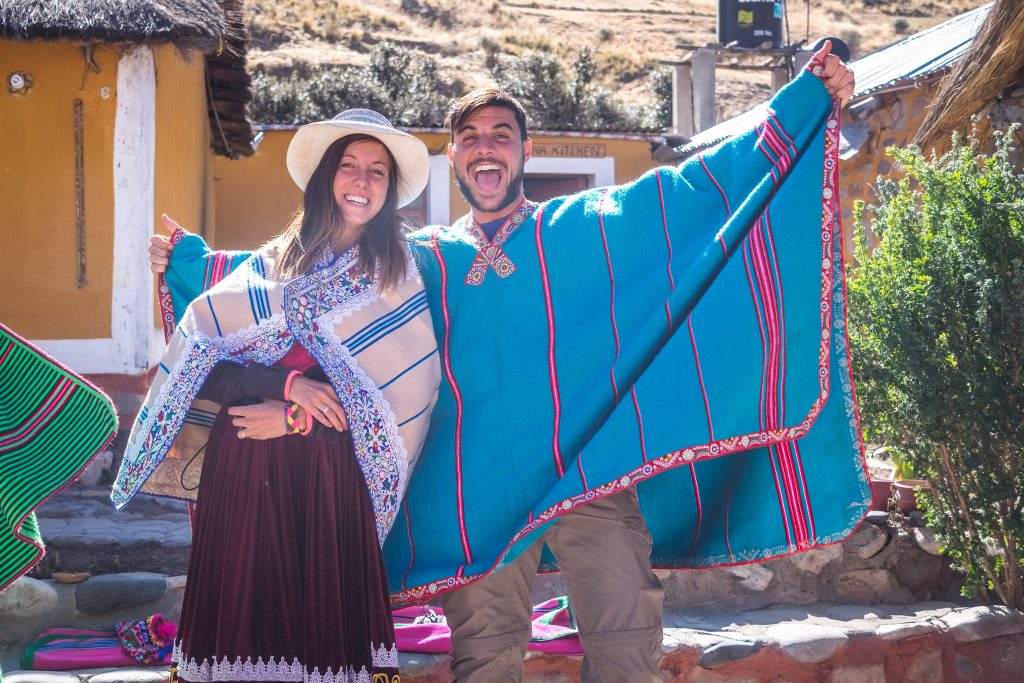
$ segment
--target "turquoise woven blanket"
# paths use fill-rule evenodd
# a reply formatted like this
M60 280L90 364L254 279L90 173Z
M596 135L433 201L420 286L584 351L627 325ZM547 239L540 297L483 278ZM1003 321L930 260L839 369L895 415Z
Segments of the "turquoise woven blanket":
M626 185L592 190L542 203L500 246L485 249L458 224L424 229L412 237L432 314L443 378L429 433L400 514L384 548L392 592L399 603L419 602L471 581L510 562L560 515L597 498L635 485L654 540L653 561L659 567L702 567L755 561L836 542L852 533L867 511L869 497L848 357L838 186L838 113L818 77L806 71L774 97L757 127L675 168L659 168Z

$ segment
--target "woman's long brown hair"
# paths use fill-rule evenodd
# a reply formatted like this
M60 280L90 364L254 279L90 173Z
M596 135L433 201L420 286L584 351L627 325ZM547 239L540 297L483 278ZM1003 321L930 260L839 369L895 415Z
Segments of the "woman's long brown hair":
M384 144L372 136L356 134L338 139L327 149L307 184L303 199L303 206L294 216L291 223L270 242L278 246L280 250L275 269L279 278L290 279L309 272L324 246L330 246L334 229L343 229L343 218L333 194L333 182L340 160L348 146L358 141L372 141ZM384 145L390 164L387 195L381 210L371 219L358 243L360 271L372 277L380 269L380 289L385 290L395 287L406 275L406 250L404 246L404 235L409 229L397 211L397 191L399 171L390 150Z

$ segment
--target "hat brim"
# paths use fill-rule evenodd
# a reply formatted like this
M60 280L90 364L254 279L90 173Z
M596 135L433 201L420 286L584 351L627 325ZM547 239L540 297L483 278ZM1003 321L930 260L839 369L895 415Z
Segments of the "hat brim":
M300 189L305 191L308 182L330 145L344 137L357 134L368 135L378 140L387 147L393 157L398 170L397 207L405 207L422 193L429 180L429 156L425 144L416 137L390 127L364 122L321 121L304 125L294 135L287 150L286 165L293 180Z

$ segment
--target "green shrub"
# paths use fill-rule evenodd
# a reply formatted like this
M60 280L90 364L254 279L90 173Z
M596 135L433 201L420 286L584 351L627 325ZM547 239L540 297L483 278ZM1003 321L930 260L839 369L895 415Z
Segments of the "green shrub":
M878 180L878 204L867 209L878 244L868 250L862 204L854 213L857 238L856 261L849 287L851 339L866 437L897 449L918 474L931 481L932 491L923 493L928 523L939 532L949 557L967 574L966 592L991 591L1000 603L1024 609L1024 517L1024 469L1021 460L1024 449L1024 177L1013 169L1012 131L995 134L993 154L982 157L974 133L964 142L954 136L952 150L940 158L926 158L916 148L887 150L907 172L903 181Z
M500 87L510 92L524 103L532 127L549 130L650 130L668 127L671 117L671 72L667 69L660 69L647 81L652 90L653 104L628 105L608 88L596 81L598 67L593 51L585 46L578 51L569 65L549 52L528 52L523 56L496 63L491 70Z
M282 78L258 71L253 76L253 100L250 106L250 116L256 123L280 123L295 124L327 119L346 109L359 107L374 109L384 114L396 124L411 126L438 126L442 125L450 88L438 77L436 63L429 55L384 41L375 46L370 55L370 63L364 67L347 66L321 69L307 76L298 71Z

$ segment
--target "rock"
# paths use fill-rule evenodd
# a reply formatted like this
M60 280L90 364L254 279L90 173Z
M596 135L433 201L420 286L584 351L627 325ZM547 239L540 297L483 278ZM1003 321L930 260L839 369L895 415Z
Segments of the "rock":
M92 487L98 486L103 483L105 471L110 469L112 465L114 455L112 451L107 450L99 453L80 474L75 481L79 484Z
M187 579L187 575L180 575L176 576L170 576L166 578L167 584L167 590L173 590L182 588L186 585Z
M167 581L164 575L142 572L103 575L94 577L76 586L75 592L76 610L86 614L103 614L120 609L153 601L161 597L167 591Z
M935 539L934 532L930 529L916 527L913 531L913 537L917 545L928 554L940 557L943 553L941 543Z
M959 676L969 679L974 678L983 673L983 667L978 663L962 654L957 654L955 658L955 665Z
M712 668L744 659L757 653L764 647L764 643L760 641L724 640L702 652L698 660L698 664L706 668Z
M837 592L841 599L859 603L866 603L907 602L910 597L898 583L892 573L884 569L865 569L846 572L839 576L837 583Z
M1002 606L980 606L950 611L937 620L942 626L946 628L956 642L972 642L1015 634L1024 633L1024 614Z
M884 549L889 539L888 534L877 526L866 524L861 526L855 534L843 544L847 550L856 552L857 556L865 560L875 556Z
M763 566L757 565L739 565L725 569L729 574L741 579L740 584L746 588L754 591L761 592L768 588L774 576L772 571Z
M848 636L838 628L800 623L775 624L767 629L766 636L777 641L781 650L794 659L803 663L816 664L825 661L848 643Z
M941 654L940 650L935 649L919 652L906 671L904 679L905 683L936 683L944 680Z
M891 641L900 640L905 638L926 635L934 632L935 628L932 624L925 622L904 622L906 623L890 624L879 626L874 632L876 636L883 640Z
M695 653L699 653L716 646L725 640L721 635L684 627L682 628L664 628L663 635L662 650L665 654L687 650Z
M55 589L46 582L28 577L22 576L0 592L0 614L10 615L4 618L15 617L23 618L40 616L52 610L58 604L58 595Z
M698 668L693 673L692 678L689 679L691 683L758 683L759 679L754 677L744 677L740 678L733 674L720 674L715 672L704 670Z
M91 577L91 574L87 572L79 572L75 573L71 572L53 572L52 577L57 583L80 583Z
M169 680L169 671L165 669L154 670L137 668L139 669L124 669L99 674L88 677L88 683L160 683Z
M859 666L844 666L833 671L829 679L830 683L886 683L884 663L876 663L878 664Z
M61 672L21 671L13 671L4 674L3 680L7 683L80 683L79 677L73 674Z
M813 549L793 556L793 563L802 571L817 574L828 564L834 560L839 559L843 553L842 545L836 544L817 549Z
M744 677L740 678L733 674L720 674L715 672L704 670L698 668L693 673L692 678L689 679L691 683L758 683L759 679L752 677Z
M888 513L884 511L871 511L866 515L865 520L868 523L878 526L884 527L888 525Z

